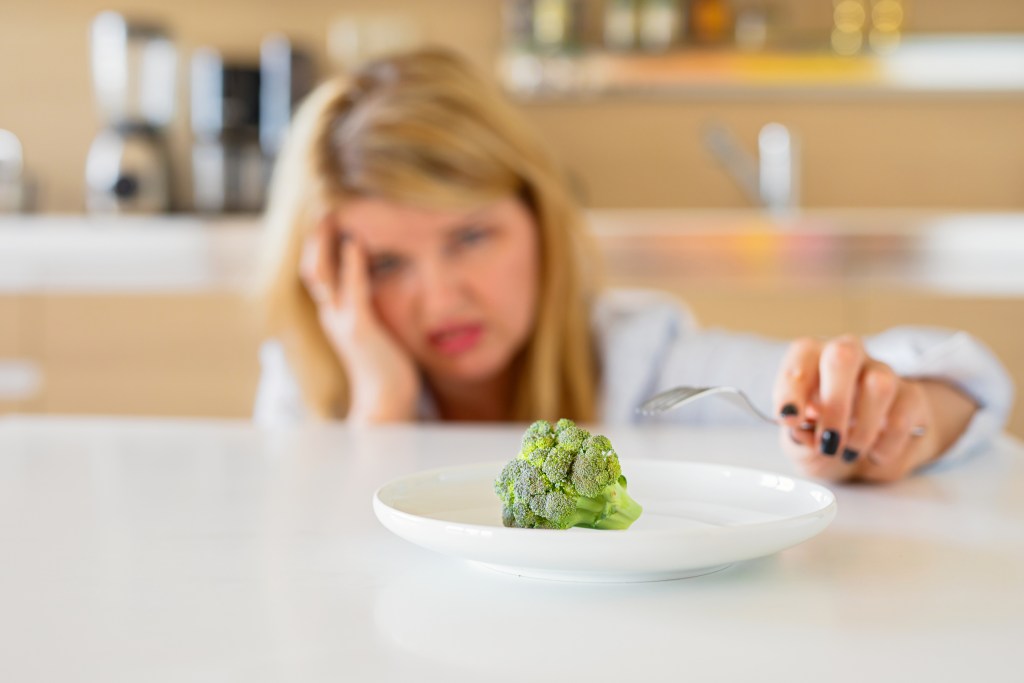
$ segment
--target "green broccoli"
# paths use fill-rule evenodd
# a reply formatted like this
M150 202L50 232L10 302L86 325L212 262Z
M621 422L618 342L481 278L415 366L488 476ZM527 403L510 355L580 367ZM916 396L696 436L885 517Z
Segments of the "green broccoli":
M502 503L502 517L505 527L564 529L577 526L599 529L626 529L641 515L642 507L626 492L626 479L622 474L618 456L605 436L591 434L570 420L561 419L554 426L543 420L533 423L524 433L519 454L504 466L493 486Z

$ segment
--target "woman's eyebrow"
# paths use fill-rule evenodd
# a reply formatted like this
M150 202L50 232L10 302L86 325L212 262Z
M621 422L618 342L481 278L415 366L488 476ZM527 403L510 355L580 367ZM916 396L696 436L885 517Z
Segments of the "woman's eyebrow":
M490 209L484 208L468 212L454 220L451 225L446 228L445 232L450 235L469 227L487 221L490 215Z

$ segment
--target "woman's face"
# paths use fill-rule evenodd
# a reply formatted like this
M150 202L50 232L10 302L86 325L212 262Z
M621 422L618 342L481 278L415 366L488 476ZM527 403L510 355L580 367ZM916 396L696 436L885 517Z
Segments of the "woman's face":
M505 370L529 337L534 323L538 294L539 249L536 222L521 201L511 198L467 211L426 210L399 205L378 199L366 198L346 203L335 216L339 230L355 238L366 254L374 307L382 322L432 380L476 381L490 378Z

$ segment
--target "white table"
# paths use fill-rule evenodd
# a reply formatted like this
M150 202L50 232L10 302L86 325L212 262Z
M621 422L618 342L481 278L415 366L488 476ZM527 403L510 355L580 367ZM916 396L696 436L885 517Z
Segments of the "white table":
M293 432L261 432L242 422L148 421L11 417L0 420L0 682L358 681L624 680L751 681L1020 681L1024 627L1024 446L1009 437L964 465L885 488L838 486L839 517L822 535L794 549L694 579L648 584L603 585L544 582L505 575L425 551L390 534L377 523L369 501L378 484L415 470L501 458L516 447L518 428L411 427L356 431L339 426L316 426ZM770 431L702 431L648 428L607 430L621 453L725 462L790 472Z

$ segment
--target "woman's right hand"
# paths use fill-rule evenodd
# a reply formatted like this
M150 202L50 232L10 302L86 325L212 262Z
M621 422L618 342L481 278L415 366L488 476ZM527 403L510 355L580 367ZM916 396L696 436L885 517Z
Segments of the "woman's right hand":
M305 242L300 264L300 276L317 307L319 321L329 341L344 365L349 380L350 396L348 418L358 422L412 421L416 419L421 386L418 372L414 362L383 325L373 309L366 254L354 239L340 235L326 220Z

